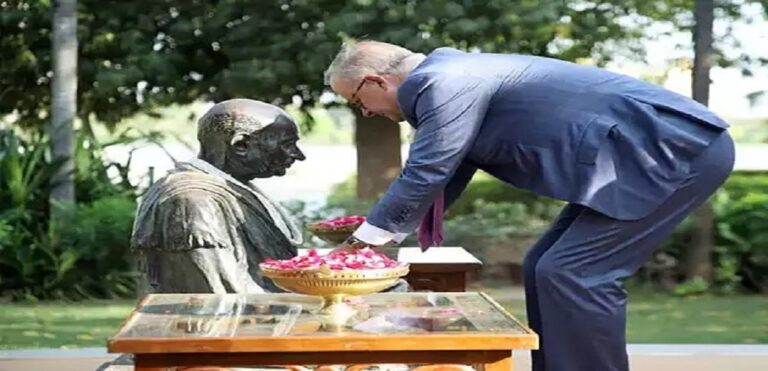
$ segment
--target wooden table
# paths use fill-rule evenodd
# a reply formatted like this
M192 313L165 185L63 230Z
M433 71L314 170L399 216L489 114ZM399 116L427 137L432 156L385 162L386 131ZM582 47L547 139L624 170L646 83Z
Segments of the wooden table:
M386 248L382 250L392 259L411 264L409 273L405 278L414 289L418 291L451 292L461 292L466 291L468 279L470 274L480 269L482 265L481 261L461 247L442 247L430 248L424 253L417 247L403 247L399 248ZM329 249L316 249L322 254L331 250ZM300 249L299 255L307 254L307 250Z
M108 343L108 351L114 353L134 353L136 371L157 371L177 367L241 367L271 365L351 365L393 363L410 365L423 364L464 364L487 370L510 371L512 367L512 349L537 349L539 337L483 293L381 293L352 299L351 303L358 313L341 328L326 325L322 317L313 313L321 305L320 298L293 294L151 294L146 296Z

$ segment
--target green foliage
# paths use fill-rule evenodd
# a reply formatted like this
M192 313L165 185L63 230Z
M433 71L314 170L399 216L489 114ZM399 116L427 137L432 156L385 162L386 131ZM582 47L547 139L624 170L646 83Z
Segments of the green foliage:
M295 95L300 97L306 107L313 107L324 91L323 72L343 40L349 38L369 38L396 43L425 53L439 46L491 52L517 52L575 60L586 57L599 65L626 50L629 57L642 56L642 49L637 42L650 22L627 23L625 17L639 14L654 20L674 20L676 15L690 11L690 1L642 1L630 0L580 4L556 0L430 1L285 0L261 2L239 0L157 1L142 0L126 1L80 0L78 4L79 69L78 74L78 116L84 121L91 118L110 126L139 112L155 113L158 107L202 100L220 100L233 97L248 97L283 104L290 103ZM4 52L0 75L0 115L15 113L15 122L26 127L40 127L48 120L50 107L51 27L52 2L39 0L0 2L0 47Z
M540 231L536 230L527 230L530 221L526 206L520 203L514 202L488 202L482 199L475 199L473 203L473 210L465 214L460 214L451 219L446 222L446 228L452 235L453 233L471 238L485 237L491 235L500 239L505 239L511 235L523 233L536 233Z
M459 198L447 210L446 219L450 220L455 217L476 212L490 204L503 203L515 203L524 206L526 215L545 220L553 219L564 205L563 202L540 196L507 185L483 172L478 172ZM335 185L327 199L328 207L342 209L349 213L362 214L366 213L373 204L373 201L361 201L356 199L356 176L353 174L345 181Z
M495 264L500 263L510 263L521 264L526 252L538 236L549 226L550 218L543 218L531 209L528 204L516 200L506 201L487 201L482 198L475 198L472 202L472 208L469 212L457 215L445 221L445 246L462 246L483 261Z
M282 205L293 218L302 232L303 240L302 248L316 248L326 243L313 235L305 226L312 223L326 219L342 216L343 209L333 207L309 208L305 202L296 200L283 203Z
M738 173L731 176L712 199L713 208L715 213L715 230L716 246L713 256L715 269L712 285L703 285L697 281L686 281L682 275L678 266L671 267L673 274L685 281L675 289L679 294L694 294L710 290L727 293L745 289L768 293L768 232L764 229L768 222L768 175ZM681 261L686 247L693 241L693 223L689 217L677 228L661 249L661 252L672 257L677 261Z
M58 165L49 161L47 140L40 133L31 135L26 139L9 131L0 132L0 224L0 295L18 300L34 300L46 298L77 298L126 296L134 292L135 282L128 245L135 208L135 187L127 187L125 179L112 183L106 173L107 169L98 152L84 147L85 139L79 139L77 184L78 205L62 205L67 213L71 213L64 226L51 226L48 216L49 209L48 198L50 176Z
M29 218L42 216L35 213L47 209L47 201L42 197L48 193L49 180L57 164L47 162L45 155L48 143L38 135L31 136L29 143L40 143L36 145L29 145L10 131L0 131L0 178L0 210L15 208L22 210L31 210L31 215L16 215L21 218Z
M733 199L741 199L750 195L768 193L768 174L762 173L734 173L726 182L723 188L727 190L728 197L720 200L722 205Z
M352 174L347 180L334 186L326 201L327 208L341 210L348 215L365 215L374 204L375 201L361 200L357 199L357 178L356 174Z
M734 179L726 185L727 198L723 199L724 204L720 208L717 223L718 251L718 278L728 284L740 278L748 287L762 291L768 292L768 229L768 176L756 177L755 186L751 188L744 187L745 179Z
M79 258L78 265L79 269L88 269L88 277L94 280L83 291L97 297L129 297L134 293L137 276L129 244L132 230L134 215L137 206L133 197L119 196L99 198L91 203L78 205L75 223L72 230L67 236L70 240L66 250L73 251Z
M550 220L557 216L557 215L564 205L563 202L540 196L509 186L485 173L479 172L474 178L462 194L448 210L447 218L450 219L457 215L468 214L475 212L477 208L477 200L484 201L480 205L491 203L518 203L524 206L528 215L539 219Z
M674 292L676 295L683 296L690 296L703 294L707 292L710 287L708 282L700 277L697 277L693 279L679 284L675 287Z

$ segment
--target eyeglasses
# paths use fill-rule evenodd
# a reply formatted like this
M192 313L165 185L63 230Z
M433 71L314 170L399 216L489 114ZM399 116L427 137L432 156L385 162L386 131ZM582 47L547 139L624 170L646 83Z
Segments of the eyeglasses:
M364 106L356 97L360 90L368 80L366 79L362 79L361 81L354 92L350 97L349 101L351 106L353 106L353 107L361 110L361 111L366 108Z

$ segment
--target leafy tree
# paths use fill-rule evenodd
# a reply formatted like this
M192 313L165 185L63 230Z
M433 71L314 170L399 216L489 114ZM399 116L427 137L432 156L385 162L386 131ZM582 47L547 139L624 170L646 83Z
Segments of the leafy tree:
M692 28L693 0L623 0L607 2L576 2L560 0L491 0L482 2L453 0L359 0L337 1L282 0L266 2L239 0L138 0L129 2L114 0L80 0L78 4L79 70L78 117L84 120L91 118L110 125L141 111L149 111L168 104L243 96L286 104L298 95L306 106L313 106L325 90L321 74L345 37L363 37L397 43L424 53L440 45L492 52L518 52L574 60L590 57L596 64L602 64L624 51L634 57L643 57L638 43L648 25L661 21L670 22L681 29ZM11 0L0 2L0 43L5 53L0 69L0 114L16 113L15 123L38 127L48 120L50 105L52 3L48 0ZM716 2L716 14L737 18L743 2Z
M593 5L575 5L567 1L499 0L480 2L439 0L429 1L358 0L354 1L333 1L283 0L268 2L236 0L162 0L113 1L80 0L78 4L79 67L77 101L77 115L88 132L93 119L112 126L123 118L173 103L187 103L197 100L220 100L232 97L248 97L285 104L300 96L304 107L312 107L325 90L321 74L345 37L364 37L396 43L424 53L441 46L500 52L518 52L572 59L591 57L599 63L608 60L622 42L641 36L641 27L623 25L620 19L633 13L634 2ZM0 114L15 113L15 123L28 127L42 125L50 114L51 46L51 2L44 0L1 1L0 44L7 53L7 62L0 69ZM360 138L389 138L390 147L380 146L382 152L365 153L372 142L360 142L360 159L380 158L382 168L375 165L362 168L361 177L374 177L378 174L396 174L391 167L400 167L397 131L383 125L368 125L382 130ZM385 179L374 186L370 194L380 191L388 183ZM612 48L601 45L611 40Z

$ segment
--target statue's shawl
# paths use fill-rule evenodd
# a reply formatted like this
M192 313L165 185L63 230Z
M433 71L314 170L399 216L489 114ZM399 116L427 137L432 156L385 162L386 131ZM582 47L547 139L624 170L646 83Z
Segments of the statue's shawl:
M260 261L266 258L283 259L295 256L297 246L302 243L302 235L290 215L277 203L273 201L252 183L244 184L205 161L197 159L178 164L175 170L151 186L140 202L133 230L132 247L139 250L181 251L200 248L234 248L237 259L242 259L248 249L253 258Z

